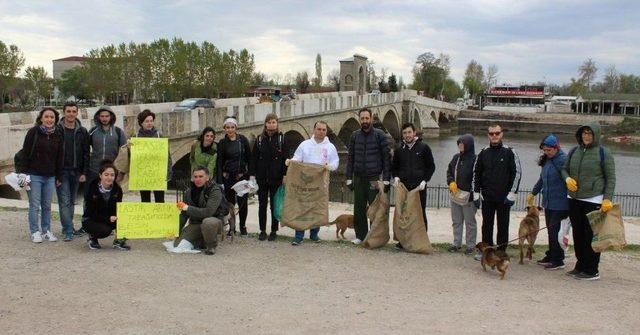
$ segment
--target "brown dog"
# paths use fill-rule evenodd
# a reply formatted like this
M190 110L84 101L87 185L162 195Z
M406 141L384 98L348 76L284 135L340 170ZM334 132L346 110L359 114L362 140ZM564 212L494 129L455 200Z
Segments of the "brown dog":
M510 258L505 251L495 249L495 247L490 247L487 243L483 242L479 242L476 246L476 250L482 253L481 265L482 265L484 271L486 271L486 265L491 266L492 269L496 269L501 274L500 279L503 280L507 270L510 263Z
M339 239L339 232L344 240L345 238L344 233L345 233L348 228L349 228L353 229L354 227L353 215L349 214L343 214L341 215L340 215L333 221L329 224L331 225L335 224L336 226L336 239Z
M524 250L524 245L525 239L528 243L528 248L526 253L526 257L530 260L532 259L532 254L535 253L534 245L536 240L539 229L539 219L541 207L537 206L526 206L527 214L525 218L523 218L520 224L518 232L519 242L520 255L520 259L519 264L523 264L523 258L525 257Z

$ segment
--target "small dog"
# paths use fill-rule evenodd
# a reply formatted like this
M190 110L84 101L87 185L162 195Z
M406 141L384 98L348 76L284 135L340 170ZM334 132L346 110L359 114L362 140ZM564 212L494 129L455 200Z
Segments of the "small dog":
M344 234L348 228L349 228L353 229L354 227L353 215L349 214L343 214L339 216L333 221L329 223L331 225L335 224L336 226L336 239L339 239L339 233L341 234L342 238L342 239L346 239Z
M229 212L227 215L223 217L223 222L222 229L220 229L220 241L224 241L225 235L230 236L230 242L233 242L234 237L233 233L229 234L229 232L234 232L236 228L236 209L235 205L232 205L228 206ZM228 226L228 228L225 227Z
M487 243L483 242L479 242L476 246L476 250L482 253L481 265L482 265L484 271L486 271L486 265L491 266L492 269L496 269L501 274L500 279L503 280L510 263L510 258L505 251L495 249L494 247L490 247Z
M523 264L523 258L525 257L524 250L524 246L525 240L528 242L528 246L526 256L530 261L532 258L532 254L535 253L534 245L536 240L539 229L539 219L541 207L537 206L526 206L527 214L525 218L523 218L520 224L518 232L519 240L520 257L519 264Z

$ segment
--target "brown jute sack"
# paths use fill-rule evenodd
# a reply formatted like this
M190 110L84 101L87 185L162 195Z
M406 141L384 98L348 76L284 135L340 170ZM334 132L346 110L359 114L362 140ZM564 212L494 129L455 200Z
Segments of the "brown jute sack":
M615 204L608 212L604 213L599 210L591 212L587 214L594 235L591 243L592 249L596 252L602 252L610 248L621 250L626 244L625 235L620 206L619 204Z
M378 192L374 200L367 210L367 218L372 221L371 229L369 231L363 243L363 247L370 249L378 248L386 245L390 238L389 231L389 198L388 193ZM382 181L378 181L378 190L384 190L384 185Z
M329 221L328 216L328 204L329 196L328 192L329 180L329 173L323 165L303 163L291 161L285 179L286 192L282 212L282 225L298 230L306 230L317 227L328 225Z
M124 145L119 148L118 156L117 154L117 156L113 163L116 168L119 172L125 173L129 173L130 162L129 151L128 146Z
M418 187L411 191L407 190L403 183L399 183L398 187L396 187L395 200L396 201L393 224L394 239L398 240L406 251L417 253L432 254L433 250L425 227Z

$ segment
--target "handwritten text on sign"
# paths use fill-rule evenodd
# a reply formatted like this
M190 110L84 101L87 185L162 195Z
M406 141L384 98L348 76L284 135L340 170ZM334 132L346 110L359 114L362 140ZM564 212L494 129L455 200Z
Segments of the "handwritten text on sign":
M179 225L179 211L174 204L156 203L126 203L122 202L117 204L117 237L121 238L125 237L129 239L160 238L171 238L178 235Z
M130 174L129 185L129 190L167 190L167 185L168 146L168 139L164 138L132 138Z

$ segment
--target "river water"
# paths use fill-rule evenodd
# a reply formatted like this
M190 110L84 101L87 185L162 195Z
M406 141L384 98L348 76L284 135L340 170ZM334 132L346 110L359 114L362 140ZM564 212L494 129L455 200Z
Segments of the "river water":
M627 145L607 142L604 145L613 152L615 161L617 182L615 190L615 194L628 193L640 194L640 146ZM517 133L504 133L503 143L515 149L520 159L523 172L520 189L529 190L533 188L540 174L540 168L537 164L537 160L540 154L539 143L545 135L519 132ZM458 149L456 142L460 134L442 134L437 138L428 138L424 140L431 148L436 166L436 170L429 184L431 186L446 185L446 172L448 164ZM346 164L346 153L342 152L340 156L340 168L338 173L332 174L332 184L344 182L344 168ZM558 135L562 150L568 153L571 148L577 144L574 136L566 135ZM486 132L474 134L476 153L489 144Z

